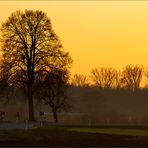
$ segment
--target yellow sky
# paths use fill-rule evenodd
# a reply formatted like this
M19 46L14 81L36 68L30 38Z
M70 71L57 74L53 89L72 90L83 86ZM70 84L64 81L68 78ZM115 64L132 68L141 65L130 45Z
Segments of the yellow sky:
M50 18L53 25L53 29L59 37L64 47L64 49L70 53L74 61L71 71L75 73L89 74L92 68L103 66L109 66L117 68L121 68L128 64L137 64L145 66L148 66L148 1L103 1L38 1L0 1L0 23L5 20L11 13L19 9L23 10L28 9L41 10L47 13Z

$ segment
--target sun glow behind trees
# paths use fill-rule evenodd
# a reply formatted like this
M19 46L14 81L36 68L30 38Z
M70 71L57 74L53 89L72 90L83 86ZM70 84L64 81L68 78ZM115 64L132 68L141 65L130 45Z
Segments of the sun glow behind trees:
M71 74L80 73L88 76L92 68L97 67L112 67L117 69L121 69L125 66L131 64L136 65L134 64L142 65L147 68L148 62L147 58L148 52L148 18L147 20L148 12L148 2L146 1L92 1L44 1L44 3L41 1L32 2L26 1L0 1L0 9L1 13L0 18L0 23L6 19L11 13L18 9L18 8L22 10L29 9L41 10L45 11L50 18L53 24L53 28L60 38L64 49L70 53L74 61L71 71L73 72Z

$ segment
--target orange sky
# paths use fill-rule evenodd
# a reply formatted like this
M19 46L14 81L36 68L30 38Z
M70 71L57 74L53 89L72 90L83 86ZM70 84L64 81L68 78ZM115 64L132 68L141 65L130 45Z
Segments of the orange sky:
M148 1L103 1L38 1L0 1L0 23L5 20L11 13L19 9L23 10L28 9L41 10L47 13L50 18L53 25L53 29L59 37L64 47L64 49L70 53L74 61L71 71L74 73L89 74L92 68L103 66L121 68L128 64L136 64L146 66L148 66Z

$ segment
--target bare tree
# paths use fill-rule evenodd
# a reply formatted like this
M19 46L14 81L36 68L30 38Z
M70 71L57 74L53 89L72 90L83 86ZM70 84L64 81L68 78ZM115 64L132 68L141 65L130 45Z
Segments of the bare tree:
M94 84L99 87L104 88L113 88L115 86L115 82L117 78L117 72L116 70L112 68L107 68L103 67L99 69L96 68L91 71L91 73L90 77Z
M88 81L87 77L85 75L79 74L75 74L72 79L71 82L71 84L75 86L79 86L83 87L88 85L89 84Z
M142 76L143 68L139 66L138 66L129 65L125 67L122 72L122 77L121 82L122 80L122 86L127 88L133 91L136 89L138 89L140 87L140 83L142 79Z
M37 96L40 101L43 100L44 103L48 105L52 110L54 122L57 123L58 121L58 112L63 109L64 110L65 110L69 107L67 99L68 99L66 93L67 84L69 77L68 71L67 70L63 70L55 69L56 70L52 71L45 76L40 82L39 85L42 88L37 91Z
M33 121L35 120L34 116L33 97L35 91L34 86L35 81L44 74L52 70L50 69L63 67L63 65L68 65L71 63L71 59L68 53L64 52L61 44L56 34L54 32L50 20L45 13L41 11L25 10L25 12L21 11L17 11L11 14L9 18L2 24L1 31L2 35L1 36L2 47L3 61L3 69L8 73L9 77L9 82L12 84L16 84L22 87L25 91L28 99L29 117L29 121Z
M118 89L123 87L122 84L123 86L122 81L122 73L119 69L119 71L116 71L115 81L114 86L115 89Z
M7 76L2 73L0 75L0 101L6 103L9 101L9 98L10 94L12 98L12 94L13 90L12 92L13 89L10 85L7 80Z
M148 81L148 68L146 68L142 71L144 71L144 75L146 79L145 80L146 82L144 87L147 88L148 88L147 79Z

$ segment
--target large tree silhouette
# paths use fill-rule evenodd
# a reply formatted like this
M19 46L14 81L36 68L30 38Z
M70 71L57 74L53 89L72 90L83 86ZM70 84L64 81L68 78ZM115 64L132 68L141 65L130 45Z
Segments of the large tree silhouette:
M29 117L29 121L34 121L35 119L34 115L33 98L34 93L36 89L34 86L36 80L45 74L51 71L51 69L57 68L59 69L67 65L67 66L71 63L71 59L68 53L64 52L61 44L56 34L54 32L50 20L45 13L41 11L25 10L25 12L21 11L17 11L11 14L9 18L2 24L1 29L2 52L3 56L3 67L2 67L5 72L9 77L9 83L16 84L20 86L25 90L28 100Z

